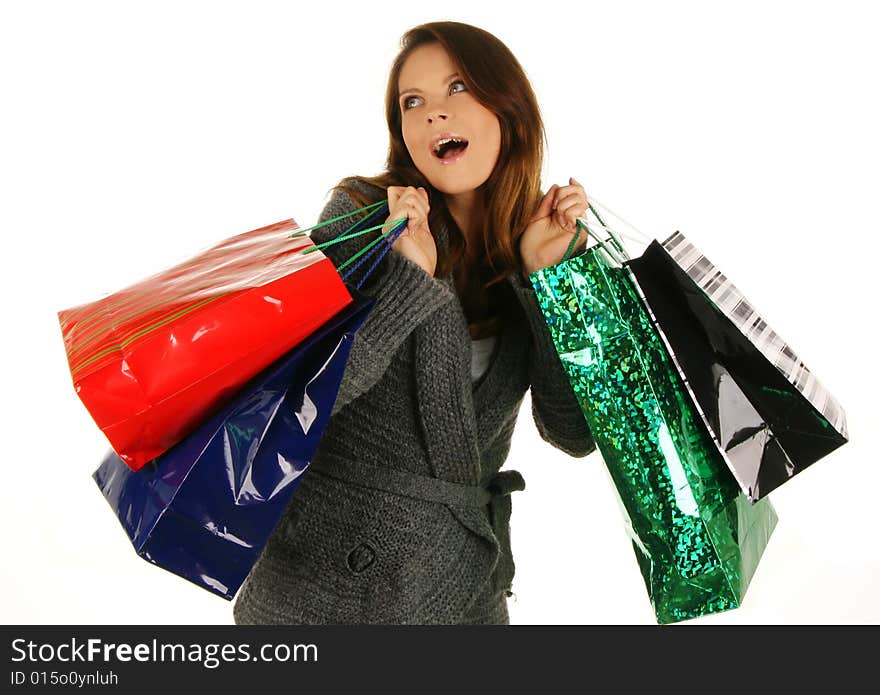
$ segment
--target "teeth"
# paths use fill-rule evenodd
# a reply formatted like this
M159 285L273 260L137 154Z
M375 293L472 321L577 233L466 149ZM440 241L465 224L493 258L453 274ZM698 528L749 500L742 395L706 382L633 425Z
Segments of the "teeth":
M434 145L434 152L438 153L441 146L449 142L457 142L462 143L466 141L459 138L452 137L454 138L444 138L437 141Z

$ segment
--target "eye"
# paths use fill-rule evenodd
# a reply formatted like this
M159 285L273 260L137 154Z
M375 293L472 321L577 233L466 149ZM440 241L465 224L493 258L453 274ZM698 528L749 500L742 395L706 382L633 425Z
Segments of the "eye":
M459 84L466 90L467 88L462 80L455 80L455 81L451 83L450 90L451 88L451 87L457 84Z
M420 98L416 96L409 96L404 99L403 104L403 109L408 111L411 107L409 102L414 99ZM455 85L461 85L464 91L467 91L467 88L463 80L455 80L450 83L450 92ZM457 93L463 90L459 90L453 93Z

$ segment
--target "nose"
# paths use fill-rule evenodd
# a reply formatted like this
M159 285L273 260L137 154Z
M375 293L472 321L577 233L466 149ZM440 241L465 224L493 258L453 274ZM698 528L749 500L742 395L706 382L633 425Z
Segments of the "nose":
M432 112L429 112L428 117L428 122L431 123L439 119L442 120L446 120L448 116L444 113L436 111Z

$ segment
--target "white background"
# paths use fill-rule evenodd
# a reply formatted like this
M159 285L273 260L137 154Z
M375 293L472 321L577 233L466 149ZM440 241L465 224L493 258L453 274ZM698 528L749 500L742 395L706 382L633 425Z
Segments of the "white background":
M0 619L3 623L232 623L231 604L139 558L90 476L108 446L72 388L55 312L119 289L234 234L293 216L303 227L314 223L332 185L348 173L378 174L387 150L383 98L388 71L404 30L424 21L451 19L485 27L508 45L527 71L542 107L549 139L544 186L575 176L597 198L652 238L681 230L737 284L846 408L852 441L770 495L780 519L741 609L688 623L878 623L880 612L877 525L880 467L877 460L876 261L878 166L878 24L867 2L455 2L440 3L82 2L4 2L0 14L2 81L0 179L3 250L2 551ZM654 623L653 614L601 458L570 459L539 439L525 402L507 467L522 471L528 489L513 496L512 540L517 569L510 609L512 624Z

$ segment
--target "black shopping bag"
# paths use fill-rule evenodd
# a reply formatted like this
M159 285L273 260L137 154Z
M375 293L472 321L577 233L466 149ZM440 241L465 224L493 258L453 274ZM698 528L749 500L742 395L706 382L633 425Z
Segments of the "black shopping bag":
M625 262L690 393L743 492L754 503L804 469L848 441L844 410L785 342L778 336L731 282L678 231L661 244L654 240L641 256Z

